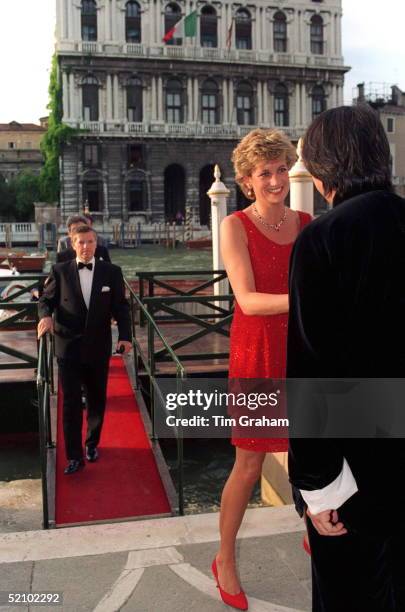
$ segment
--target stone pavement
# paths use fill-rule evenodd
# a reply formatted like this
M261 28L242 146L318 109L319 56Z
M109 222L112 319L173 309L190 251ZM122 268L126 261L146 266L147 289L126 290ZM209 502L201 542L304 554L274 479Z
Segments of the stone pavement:
M217 549L218 533L218 514L204 514L54 530L5 533L0 534L0 591L2 595L0 610L15 611L64 610L74 612L224 612L227 608L220 601L210 570L211 563ZM302 548L303 524L291 505L278 508L261 508L248 510L240 534L238 549L239 566L244 588L248 596L250 612L297 612L310 610L310 560ZM63 605L13 606L4 604L4 592L63 593Z

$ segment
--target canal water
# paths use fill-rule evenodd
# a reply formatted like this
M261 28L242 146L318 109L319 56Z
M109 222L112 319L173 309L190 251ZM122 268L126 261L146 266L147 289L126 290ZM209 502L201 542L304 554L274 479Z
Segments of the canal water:
M234 448L228 440L185 440L184 449L184 485L185 507L187 514L214 511L218 510L222 489L232 467L234 459ZM195 271L212 269L212 253L208 250L191 250L180 246L175 249L154 245L144 245L140 248L132 249L111 249L110 254L113 263L121 266L127 279L133 279L138 271L173 271L188 270ZM40 474L36 440L32 439L17 451L13 444L0 450L0 481L5 482L22 479L38 478ZM162 440L162 450L176 485L176 455L174 446L166 440ZM259 485L257 485L251 498L251 506L261 505ZM54 260L51 253L50 263Z

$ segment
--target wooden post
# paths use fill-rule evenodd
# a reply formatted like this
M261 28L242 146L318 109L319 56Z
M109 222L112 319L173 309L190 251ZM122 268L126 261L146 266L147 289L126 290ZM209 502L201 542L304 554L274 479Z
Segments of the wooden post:
M302 139L300 139L297 148L298 161L296 163L291 169L289 173L290 181L290 205L292 209L309 213L312 217L314 214L314 190L312 178L305 166L301 156L302 148Z
M172 248L175 249L176 245L176 223L174 220L172 223L172 230L173 228L172 235Z
M218 165L216 163L214 171L215 180L207 194L211 200L211 220L212 242L213 268L215 270L223 269L223 263L220 251L220 225L227 213L227 199L230 194L230 190L220 181L221 173ZM226 279L214 284L214 295L222 295L228 293L228 283ZM221 306L220 301L217 305Z

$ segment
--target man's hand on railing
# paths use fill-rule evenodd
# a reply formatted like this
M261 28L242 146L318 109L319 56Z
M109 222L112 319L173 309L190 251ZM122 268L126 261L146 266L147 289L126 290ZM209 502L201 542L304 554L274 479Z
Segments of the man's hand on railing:
M52 317L45 317L40 320L38 324L37 331L38 339L48 332L53 333L53 321Z
M116 353L119 354L126 354L130 352L132 348L132 343L127 341L121 340L120 339L117 343L116 348Z

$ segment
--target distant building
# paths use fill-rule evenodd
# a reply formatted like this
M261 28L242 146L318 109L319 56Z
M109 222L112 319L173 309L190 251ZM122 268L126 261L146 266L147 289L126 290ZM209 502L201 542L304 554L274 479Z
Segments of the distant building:
M190 0L57 0L56 50L63 92L63 122L84 131L64 147L61 163L61 210L64 219L88 202L91 212L108 222L124 219L150 222L175 219L178 211L184 216L185 205L190 204L202 226L209 221L209 200L205 193L212 183L214 163L219 163L223 179L231 189L230 206L233 210L246 202L235 187L230 156L236 142L254 127L281 127L297 142L313 117L326 109L343 103L344 64L342 55L341 0L256 0L245 2ZM168 34L184 17L183 26Z
M353 102L358 103L362 103L367 102L378 111L382 123L384 127L389 141L392 158L392 165L393 181L397 191L400 195L405 196L405 94L395 85L390 87L385 84L375 84L371 83L367 85L362 83L357 86L357 95Z
M20 123L13 121L6 124L0 124L0 175L8 180L13 178L21 172L29 170L39 175L43 162L43 158L40 148L40 142L47 129L43 126L30 123Z

